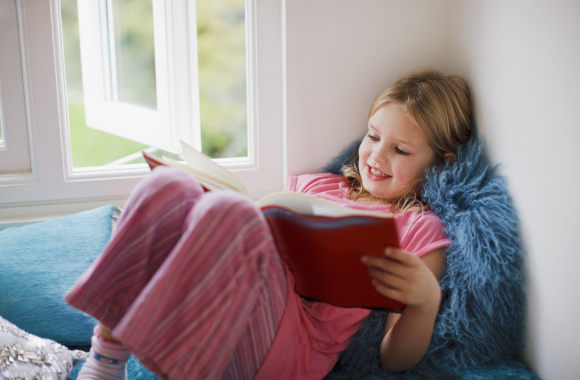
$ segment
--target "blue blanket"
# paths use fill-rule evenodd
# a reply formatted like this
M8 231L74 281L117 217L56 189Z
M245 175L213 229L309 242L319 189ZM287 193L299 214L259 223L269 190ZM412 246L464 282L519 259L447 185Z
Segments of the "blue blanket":
M381 367L378 353L387 313L373 310L327 379L376 378L437 378L502 379L506 378L525 379L537 379L536 375L518 360L517 356L523 345L526 299L521 269L523 256L518 235L518 218L507 191L505 179L497 173L497 167L491 167L483 155L482 146L475 131L469 143L459 149L457 162L429 172L424 182L422 196L441 219L452 242L446 251L447 264L441 281L442 301L429 349L422 361L413 369L404 373L389 373ZM358 147L360 141L350 145L323 170L338 174L343 163Z

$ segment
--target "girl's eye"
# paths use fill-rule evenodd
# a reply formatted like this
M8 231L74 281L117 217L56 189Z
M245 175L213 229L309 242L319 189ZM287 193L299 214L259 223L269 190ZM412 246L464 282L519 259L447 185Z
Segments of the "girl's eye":
M369 133L368 135L371 140L372 141L376 142L380 140L379 139L378 137L374 136Z
M404 151L398 147L395 148L395 149L398 154L403 155L409 155L409 153L405 151Z

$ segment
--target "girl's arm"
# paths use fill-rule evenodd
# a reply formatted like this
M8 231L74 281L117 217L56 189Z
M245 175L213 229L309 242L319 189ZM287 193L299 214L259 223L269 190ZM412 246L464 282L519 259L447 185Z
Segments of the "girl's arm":
M398 372L408 370L417 364L427 351L431 338L441 299L441 291L438 281L441 277L443 268L445 264L444 249L439 249L419 258L401 249L395 248L386 248L384 258L366 257L362 261L369 266L369 272L373 278L373 284L378 291L385 296L401 302L407 306L401 314L390 313L385 328L386 334L381 342L380 353L381 361L384 367L391 371Z

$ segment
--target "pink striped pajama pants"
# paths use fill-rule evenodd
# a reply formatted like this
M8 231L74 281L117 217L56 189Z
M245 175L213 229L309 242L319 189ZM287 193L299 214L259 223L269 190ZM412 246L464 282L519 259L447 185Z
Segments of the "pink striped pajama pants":
M200 184L185 171L160 166L137 185L127 204L109 244L88 271L83 274L65 298L73 306L93 316L114 333L135 355L143 364L161 377L173 379L215 379L220 378L243 379L253 378L264 360L273 341L285 307L286 281L283 267L273 245L267 225L259 211L244 196L228 191L204 192Z

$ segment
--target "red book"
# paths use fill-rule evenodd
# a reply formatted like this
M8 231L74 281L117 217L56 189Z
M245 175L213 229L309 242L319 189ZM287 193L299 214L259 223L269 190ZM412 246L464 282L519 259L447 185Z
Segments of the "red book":
M398 246L398 238L394 219L391 214L352 209L308 195L285 191L270 194L255 202L256 206L262 210L271 230L278 251L281 257L287 264L295 279L295 290L301 297L342 307L357 307L379 309L400 312L405 306L399 302L386 298L374 289L367 267L359 260L364 255L381 257L386 246ZM206 190L233 189L247 194L242 184L229 172L201 153L182 143L186 163L153 156L146 152L142 153L151 168L160 165L177 166L189 171L199 180Z
M328 217L299 214L282 207L269 206L262 209L272 231L279 254L287 264L295 279L295 291L303 297L343 307L359 307L400 311L404 306L399 302L388 299L377 292L372 285L367 266L361 263L360 257L364 255L382 256L385 246L399 246L393 218L383 218L368 216L356 216Z

